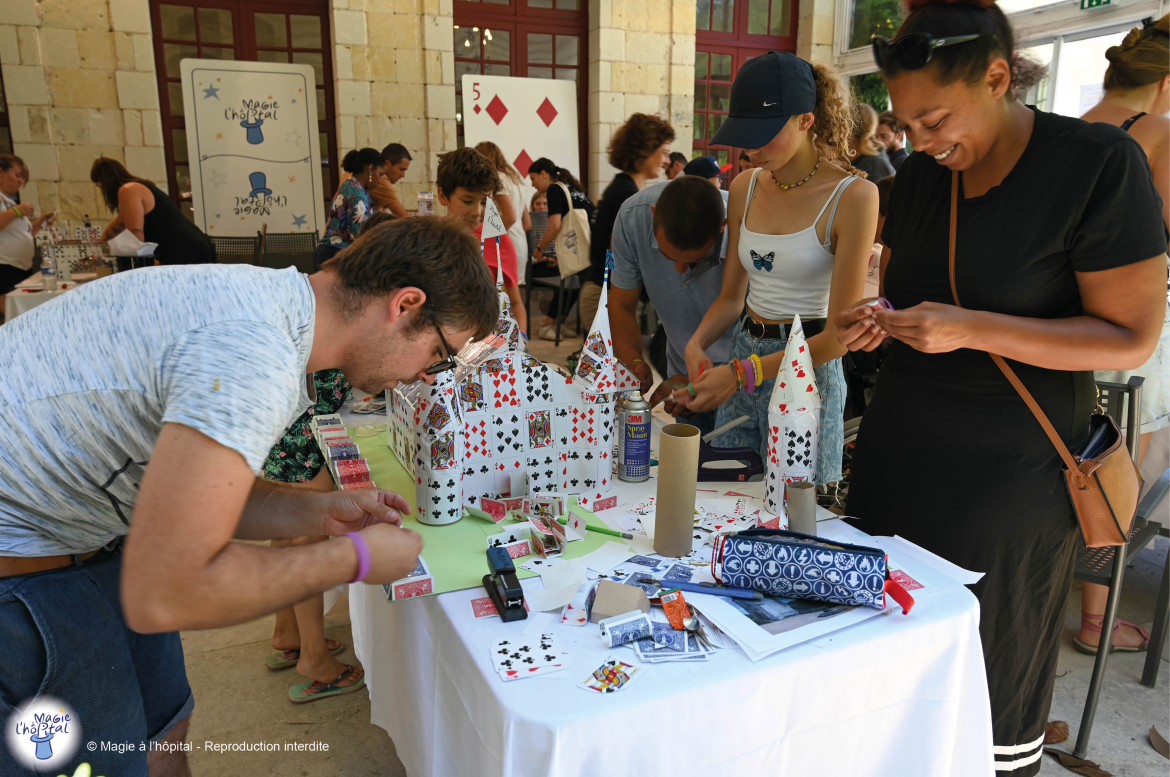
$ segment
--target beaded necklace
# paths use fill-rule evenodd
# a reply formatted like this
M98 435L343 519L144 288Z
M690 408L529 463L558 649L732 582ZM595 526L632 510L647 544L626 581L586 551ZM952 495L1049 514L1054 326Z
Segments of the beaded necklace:
M787 190L798 187L809 181L815 174L819 168L821 158L818 154L818 159L812 171L803 179L793 184L786 184L778 182L773 176L773 181L777 186L783 190Z

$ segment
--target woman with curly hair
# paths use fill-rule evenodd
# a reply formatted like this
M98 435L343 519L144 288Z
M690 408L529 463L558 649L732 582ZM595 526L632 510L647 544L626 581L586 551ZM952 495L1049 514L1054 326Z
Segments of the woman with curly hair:
M817 385L822 397L817 484L841 479L845 385L841 361L846 349L838 343L834 316L862 294L877 221L878 197L876 186L856 175L847 155L851 130L850 103L839 76L825 65L813 65L787 52L770 52L746 63L733 82L729 117L711 140L713 144L745 148L754 167L731 181L728 210L729 239L721 293L686 346L685 359L693 390L676 390L674 400L697 412L717 408L716 426L746 414L752 420L719 437L721 447L752 447L766 455L769 401L795 314L799 315L811 351ZM705 350L732 327L731 364L712 368ZM746 365L755 381L747 380Z
M1009 369L1032 396L1063 446L1075 452L1085 443L1096 401L1092 369L1137 369L1155 349L1165 304L1167 235L1146 156L1134 138L1116 127L1039 111L1018 101L1019 79L1011 24L991 0L913 0L894 40L874 38L874 54L888 86L894 112L915 150L900 167L890 195L882 242L890 251L883 288L893 311L851 299L837 318L838 338L851 350L874 350L888 334L888 346L855 448L847 510L870 535L898 535L983 577L970 588L979 600L979 625L991 706L995 774L1022 777L1039 772L1079 531L1064 483L1061 453L1008 377Z
M1129 132L1139 144L1149 160L1155 186L1161 196L1163 221L1170 226L1170 120L1165 115L1170 109L1170 15L1157 20L1145 19L1141 27L1133 28L1120 45L1108 49L1105 56L1110 62L1104 78L1105 93L1103 99L1082 117L1087 121L1112 123ZM1096 380L1124 383L1134 374L1146 378L1142 389L1139 461L1145 457L1153 432L1170 425L1170 307L1168 303L1158 345L1147 363L1135 371L1097 371ZM1088 654L1096 654L1108 591L1106 586L1084 582L1082 586L1082 629L1073 642L1077 649ZM1135 624L1119 619L1112 636L1112 650L1126 652L1145 651L1149 644L1149 632Z
M605 189L598 204L592 227L590 251L591 266L582 273L582 286L579 305L583 327L590 326L596 313L604 280L606 252L610 248L613 228L621 205L645 186L647 181L658 178L669 164L670 146L676 135L670 124L653 115L635 113L614 133L608 149L609 163L620 171Z

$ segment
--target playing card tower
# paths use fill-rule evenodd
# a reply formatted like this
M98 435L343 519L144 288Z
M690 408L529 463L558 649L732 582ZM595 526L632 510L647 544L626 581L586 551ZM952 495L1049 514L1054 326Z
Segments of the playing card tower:
M614 405L619 392L638 388L637 380L613 356L608 322L607 299L604 290L576 376L570 376L551 365L543 364L524 351L524 342L498 273L500 316L495 330L484 341L474 362L440 375L432 386L420 385L414 401L400 388L389 401L390 445L406 469L415 476L419 522L435 525L453 523L462 517L463 505L476 506L481 499L547 493L607 492L611 489Z
M767 511L778 516L782 512L786 484L802 481L814 481L816 476L821 398L816 386L811 357L799 316L795 316L785 350L785 361L777 376L769 403L768 453L765 501Z

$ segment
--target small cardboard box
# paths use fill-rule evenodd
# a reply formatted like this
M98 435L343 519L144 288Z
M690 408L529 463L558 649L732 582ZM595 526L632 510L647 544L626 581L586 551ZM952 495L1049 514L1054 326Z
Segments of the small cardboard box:
M590 594L591 604L587 602L590 622L597 623L605 619L637 610L647 614L650 610L650 604L645 592L640 588L623 584L608 580L601 580Z

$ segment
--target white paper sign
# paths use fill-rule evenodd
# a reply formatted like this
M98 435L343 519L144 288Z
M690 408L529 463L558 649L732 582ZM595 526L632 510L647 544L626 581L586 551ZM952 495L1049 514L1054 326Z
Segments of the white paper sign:
M185 59L180 61L195 224L210 236L253 236L266 224L269 232L324 232L324 199L331 193L323 192L314 71L312 66L282 63Z
M491 141L500 147L506 159L525 177L532 162L546 156L560 167L568 169L577 179L581 178L578 148L577 84L573 81L467 74L462 77L462 116L467 146L473 146L484 141Z
M504 225L501 215L493 199L489 197L486 201L485 206L485 211L481 235L481 239L486 241L499 236L507 234L507 230Z

